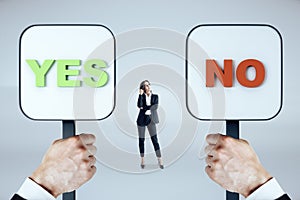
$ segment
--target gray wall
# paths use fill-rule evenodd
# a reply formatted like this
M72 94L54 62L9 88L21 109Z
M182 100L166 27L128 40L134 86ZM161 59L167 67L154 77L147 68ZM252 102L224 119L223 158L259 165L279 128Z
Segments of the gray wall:
M195 25L209 23L265 23L273 25L281 32L284 42L284 98L282 111L276 118L270 121L254 122L241 122L241 137L248 140L253 146L259 155L262 162L271 174L277 178L285 190L294 199L300 200L300 194L297 183L300 178L300 149L299 119L300 109L298 104L300 100L298 84L300 69L298 62L300 47L300 0L267 0L239 1L235 0L225 1L155 1L98 1L94 0L84 1L32 1L0 0L0 44L1 58L0 89L1 93L0 106L1 133L0 146L0 199L8 199L18 188L26 176L30 174L39 163L46 150L53 140L61 137L61 123L32 121L23 116L18 105L18 40L21 33L26 27L32 24L49 23L82 23L103 24L110 28L115 35L138 28L151 27L171 29L185 36ZM141 174L124 173L113 169L103 163L97 163L98 171L95 177L88 183L78 190L78 199L149 199L224 199L224 190L209 180L204 172L205 164L203 160L199 159L199 154L205 135L211 124L210 122L197 122L199 126L190 146L175 162L169 163L165 171L154 171L153 173ZM178 64L175 70L184 73L184 62ZM83 123L81 131L88 131L88 124ZM115 157L115 159L123 162L122 158ZM184 120L196 120L191 117Z

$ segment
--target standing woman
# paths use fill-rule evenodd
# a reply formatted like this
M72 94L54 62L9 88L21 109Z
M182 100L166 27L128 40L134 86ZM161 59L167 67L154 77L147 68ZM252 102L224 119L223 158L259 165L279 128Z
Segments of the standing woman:
M139 114L137 119L137 123L139 138L139 148L141 159L141 166L142 170L145 166L144 159L144 151L145 131L146 126L150 135L152 143L158 160L159 167L162 169L164 168L162 161L160 147L158 142L156 124L160 122L159 121L157 112L158 104L158 95L156 94L152 94L152 92L150 86L150 82L147 80L145 80L141 82L139 92L139 97L137 103L138 108L140 109Z

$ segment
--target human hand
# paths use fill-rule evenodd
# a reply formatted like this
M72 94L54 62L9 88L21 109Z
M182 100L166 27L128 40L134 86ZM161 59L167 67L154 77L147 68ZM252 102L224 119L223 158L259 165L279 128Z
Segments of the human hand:
M228 191L240 193L245 197L249 196L253 192L262 185L272 178L272 177L264 168L261 164L256 154L252 148L246 140L240 139L235 139L231 137L218 134L210 134L205 138L208 144L205 149L207 155L206 160L207 165L205 170L209 177Z
M40 165L33 173L30 178L45 189L56 198L56 197L65 192L69 192L74 190L78 188L83 184L92 178L96 171L96 167L94 165L96 161L95 154L97 149L93 144L95 141L95 136L91 134L81 134L65 139L55 140L46 153Z
M141 96L144 92L144 90L143 89L139 89L139 93Z

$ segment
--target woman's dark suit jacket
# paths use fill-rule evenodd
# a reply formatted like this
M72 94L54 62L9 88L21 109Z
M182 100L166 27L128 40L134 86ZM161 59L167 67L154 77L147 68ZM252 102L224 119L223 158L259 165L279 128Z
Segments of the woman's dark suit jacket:
M158 104L158 95L156 94L152 94L151 97L151 105L149 106L146 105L146 95L145 93L141 95L140 94L137 103L138 108L141 108L137 120L137 125L140 126L147 126L151 121L155 123L159 123L159 120L157 112ZM147 110L151 110L151 115L149 116L145 115L145 113Z

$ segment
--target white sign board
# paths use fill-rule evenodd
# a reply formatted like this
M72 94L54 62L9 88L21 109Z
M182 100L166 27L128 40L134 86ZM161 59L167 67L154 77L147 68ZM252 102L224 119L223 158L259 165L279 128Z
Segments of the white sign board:
M188 35L186 46L186 50L187 104L188 111L195 117L204 120L265 120L273 118L280 112L282 105L282 39L280 34L274 27L267 25L201 25L194 28ZM197 98L190 98L193 96Z
M102 119L110 115L114 108L115 96L114 88L115 86L115 40L113 35L110 30L103 26L97 25L35 25L27 28L22 34L20 38L20 78L19 82L20 92L20 105L21 109L26 116L32 119L39 120L91 120Z

